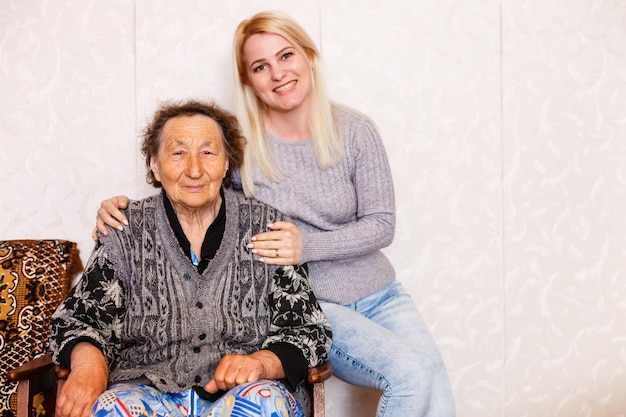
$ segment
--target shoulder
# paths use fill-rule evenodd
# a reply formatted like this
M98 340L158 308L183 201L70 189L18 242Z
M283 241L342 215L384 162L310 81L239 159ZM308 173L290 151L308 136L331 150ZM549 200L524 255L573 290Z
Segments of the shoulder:
M162 206L162 201L163 199L161 194L157 194L138 200L132 200L129 204L128 208L125 210L129 211L142 212L148 210L153 209L159 206Z
M151 230L161 222L156 221L157 211L164 210L163 205L163 200L161 194L157 194L140 200L131 200L127 208L122 210L130 224L121 231L109 227L110 235L109 239L101 235L102 242L113 241L120 241L132 239L137 235L144 232L146 229ZM143 226L148 225L147 228Z
M343 137L346 149L350 151L356 152L360 149L367 149L373 147L377 148L383 146L381 137L377 126L371 118L358 110L342 105L333 105L333 117L335 118L339 132Z
M368 128L376 130L376 126L373 120L367 115L353 108L344 105L334 104L333 107L333 115L340 129L347 128Z
M224 197L226 201L226 207L227 213L230 211L237 211L240 216L250 217L250 220L257 221L275 221L283 219L284 216L275 208L252 197L245 196L243 192L242 192L231 187L224 190Z

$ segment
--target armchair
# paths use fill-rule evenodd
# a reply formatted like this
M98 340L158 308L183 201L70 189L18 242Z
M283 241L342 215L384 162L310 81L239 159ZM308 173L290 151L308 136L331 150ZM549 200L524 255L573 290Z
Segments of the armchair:
M17 367L44 354L48 349L49 324L52 314L68 293L73 277L83 269L76 243L64 240L0 240L0 368L7 370ZM4 370L0 375L0 411L2 416L14 416L17 409L17 384L6 379ZM43 397L38 396L36 402Z

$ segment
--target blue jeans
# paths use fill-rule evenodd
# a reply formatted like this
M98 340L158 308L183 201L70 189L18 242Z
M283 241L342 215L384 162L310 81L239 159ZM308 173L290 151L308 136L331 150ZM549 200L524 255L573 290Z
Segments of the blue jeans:
M377 409L376 417L413 417L417 416L440 417L451 417L455 415L454 401L444 364L435 343L411 298L398 281L394 281L379 291L352 304L344 306L326 302L320 304L332 327L333 341L329 357L336 376L346 382L383 391Z

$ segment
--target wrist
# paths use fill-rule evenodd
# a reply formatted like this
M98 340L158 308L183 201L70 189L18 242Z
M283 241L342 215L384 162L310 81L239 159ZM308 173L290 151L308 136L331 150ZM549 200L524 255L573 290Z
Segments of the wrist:
M262 376L266 379L281 379L285 377L281 361L277 355L272 352L268 350L260 350L249 355L254 358L260 362L264 370L264 375Z

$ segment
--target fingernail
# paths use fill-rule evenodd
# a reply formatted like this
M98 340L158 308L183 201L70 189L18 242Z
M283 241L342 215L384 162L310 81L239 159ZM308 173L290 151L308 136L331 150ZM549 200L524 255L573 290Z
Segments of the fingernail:
M122 231L123 231L123 227L122 226L118 226L117 229L117 230Z
M249 249L253 249L254 247L254 245L250 243L245 246Z
M129 223L128 223L127 219L124 219L123 222L124 225L128 226Z
M251 241L256 241L256 237L254 235L251 239Z

